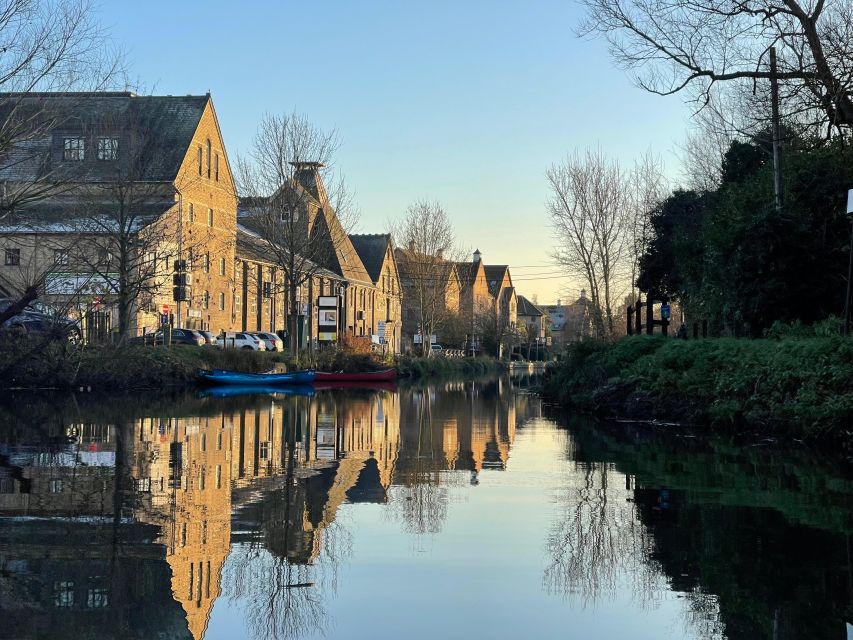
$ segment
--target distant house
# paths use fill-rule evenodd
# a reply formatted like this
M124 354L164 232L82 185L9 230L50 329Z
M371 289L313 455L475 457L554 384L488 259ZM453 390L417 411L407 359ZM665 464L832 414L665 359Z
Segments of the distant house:
M580 297L574 303L567 305L562 305L559 299L556 305L547 305L540 308L547 317L554 348L559 349L567 344L592 335L592 323L591 304L586 295L586 291L582 289Z
M523 325L526 328L528 341L536 341L537 338L541 339L545 339L545 324L544 320L545 316L544 312L524 296L518 296L517 316L519 325Z

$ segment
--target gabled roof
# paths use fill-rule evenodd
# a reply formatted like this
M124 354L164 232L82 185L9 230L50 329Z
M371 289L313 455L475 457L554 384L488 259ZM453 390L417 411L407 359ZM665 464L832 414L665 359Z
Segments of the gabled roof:
M139 96L130 92L99 93L35 93L27 95L0 93L0 122L17 129L19 134L26 126L36 130L44 151L57 152L51 137L54 131L70 135L77 133L93 137L103 133L119 136L119 159L123 145L138 144L141 173L136 179L157 182L170 182L174 180L187 153L210 96ZM112 162L97 162L91 138L87 144L85 166L75 166L75 179L91 182L108 181L114 177L117 166ZM13 159L0 168L0 179L17 180L31 179L38 168L33 162L17 162Z
M469 287L473 285L482 266L482 261L474 261L472 262L462 262L456 263L457 272L459 275L459 279L463 286Z
M391 238L390 234L351 234L349 238L374 284L378 283L380 278L382 269L387 251L391 243Z
M517 315L521 316L540 317L544 315L543 311L541 310L534 304L524 296L519 295L517 298Z
M120 228L124 231L136 232L154 222L175 205L174 199L164 199L134 206L131 214L125 213L125 222L120 225L120 217L115 203L79 203L41 202L24 210L14 212L0 221L0 230L4 235L25 234L72 234L77 233L90 235L119 233Z
M508 277L509 265L490 265L484 267L487 284L489 292L493 296L497 295L500 290L505 277Z

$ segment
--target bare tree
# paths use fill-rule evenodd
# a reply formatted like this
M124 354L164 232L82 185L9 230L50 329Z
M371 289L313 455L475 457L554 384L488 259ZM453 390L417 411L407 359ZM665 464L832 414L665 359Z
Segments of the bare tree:
M116 114L105 112L97 120L92 133L102 146L95 152L102 155L98 175L73 193L85 203L82 214L70 223L80 238L74 258L100 284L108 302L114 304L118 313L118 335L120 340L129 337L139 306L151 308L153 297L163 290L169 291L174 259L185 255L189 262L201 262L202 270L208 272L219 256L211 256L209 247L216 246L228 256L230 246L211 242L210 227L204 226L194 234L182 234L179 228L180 213L174 186L150 179L166 150L161 139L144 119L133 113Z
M609 160L600 152L587 151L584 155L577 154L550 168L546 174L552 192L548 208L557 243L553 256L556 262L564 268L569 276L582 279L589 289L595 329L600 337L614 334L614 311L628 284L631 253L630 218L633 208L625 173L617 163Z
M64 170L52 169L48 160L50 151L43 143L49 132L61 124L63 114L50 109L47 104L29 99L39 91L67 92L102 89L121 80L123 72L121 56L109 50L109 40L94 18L90 0L0 0L0 92L0 162L0 221L13 213L68 190L75 177ZM0 312L0 324L20 313L37 298L44 283L43 274L17 283L14 291L15 300Z
M639 262L652 238L650 219L652 211L662 202L668 193L669 186L665 176L661 159L648 151L634 164L632 172L628 176L628 192L632 200L629 217L627 221L630 238L630 291L631 305L637 301L636 281L639 275Z
M242 200L240 222L255 231L266 244L271 261L283 270L283 286L288 300L290 342L292 354L298 353L298 318L301 312L300 290L323 268L334 269L335 264L346 264L353 250L346 234L357 218L352 196L341 177L331 174L330 164L339 145L336 131L324 132L315 126L304 116L296 114L268 115L261 120L249 157L238 159L237 183Z
M667 95L690 90L701 108L711 101L717 87L767 85L771 77L769 53L774 46L778 52L778 68L776 76L781 83L782 103L787 106L787 114L812 127L842 130L853 126L853 100L850 95L853 78L853 5L842 0L751 0L726 4L711 0L688 2L676 0L584 0L588 16L581 28L582 34L602 34L607 38L613 57L624 68L641 70L636 79L641 87L653 93Z
M409 206L403 218L393 225L393 234L398 248L398 257L404 294L414 312L422 336L425 355L432 353L427 346L432 335L452 321L455 312L452 297L453 281L458 279L454 260L457 256L454 232L448 214L440 203L420 200ZM458 287L456 292L458 308Z

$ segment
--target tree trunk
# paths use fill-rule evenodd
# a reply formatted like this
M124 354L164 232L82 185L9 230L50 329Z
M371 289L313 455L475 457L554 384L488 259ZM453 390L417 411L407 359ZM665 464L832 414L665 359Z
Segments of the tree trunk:
M9 319L14 317L24 311L25 308L32 302L38 298L38 291L35 285L27 287L22 296L3 311L0 314L0 326Z

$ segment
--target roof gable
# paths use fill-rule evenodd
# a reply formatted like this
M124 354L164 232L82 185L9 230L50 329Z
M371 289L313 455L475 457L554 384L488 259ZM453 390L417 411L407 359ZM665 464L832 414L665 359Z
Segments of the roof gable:
M386 257L389 256L390 234L352 234L349 237L357 253L374 284L379 282Z

